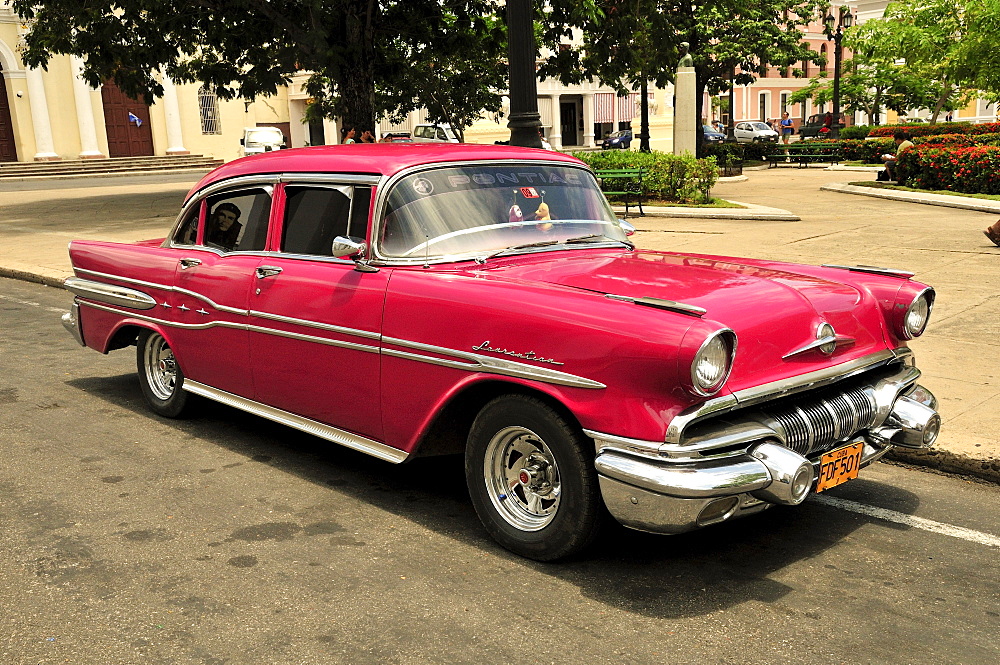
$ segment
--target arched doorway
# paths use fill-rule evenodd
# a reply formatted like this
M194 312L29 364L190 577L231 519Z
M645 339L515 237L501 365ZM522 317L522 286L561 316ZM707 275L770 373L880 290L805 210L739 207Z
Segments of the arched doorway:
M0 162L17 161L17 157L15 143L15 137L9 102L7 92L5 79L2 72L3 68L0 65Z
M154 154L148 107L143 101L127 97L111 80L102 85L102 98L108 143L109 157L123 157L150 156Z

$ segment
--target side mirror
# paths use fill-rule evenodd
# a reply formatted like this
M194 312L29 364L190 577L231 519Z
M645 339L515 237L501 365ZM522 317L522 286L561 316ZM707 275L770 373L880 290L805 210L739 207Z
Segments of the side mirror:
M619 219L618 222L620 226L627 236L632 236L636 232L636 228L632 224L627 221L623 219Z
M341 236L337 236L334 240L332 246L332 255L336 258L349 258L353 259L362 257L367 249L367 245L365 241L359 238Z

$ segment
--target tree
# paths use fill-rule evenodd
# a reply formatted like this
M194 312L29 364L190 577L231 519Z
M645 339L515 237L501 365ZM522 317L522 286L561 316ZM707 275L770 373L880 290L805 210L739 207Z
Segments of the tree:
M310 72L307 90L315 101L309 113L341 118L344 125L373 129L376 116L397 116L426 105L433 120L451 119L461 128L485 110L498 110L505 79L504 57L505 30L496 17L499 0L177 0L168 3L155 0L115 0L105 5L77 0L12 0L12 8L30 24L22 57L28 66L45 66L53 54L75 54L85 59L84 77L94 87L112 78L128 94L145 97L148 103L163 93L159 72L178 82L199 82L213 86L219 97L251 99L258 95L273 93L297 72Z

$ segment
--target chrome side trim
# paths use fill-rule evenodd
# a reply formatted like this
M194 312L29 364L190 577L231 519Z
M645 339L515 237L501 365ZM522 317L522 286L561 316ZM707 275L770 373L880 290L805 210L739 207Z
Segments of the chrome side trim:
M248 310L222 305L199 293L170 285L167 285L114 275L86 269L76 268L78 272L139 285L164 291L178 293L190 296L207 304L220 311L245 316L248 314Z
M280 176L275 174L267 175L262 175L257 174L253 175L239 176L215 182L208 186L194 193L182 203L183 207L187 207L189 203L199 201L205 197L224 189L240 189L245 187L275 185L280 181Z
M288 426L332 442L392 463L400 463L409 459L409 453L370 439L242 397L196 382L186 379L181 386L187 391L219 402Z
M225 327L245 330L249 327L245 324L240 324L222 321L210 321L198 324L188 324L171 321L156 317L140 314L130 311L123 311L119 309L105 305L89 302L81 302L80 305L100 310L119 314L129 318L156 323L168 327L197 330L215 327Z
M660 458L659 452L660 442L635 439L584 429L584 434L594 440L597 455L606 450L611 451L619 451L643 456Z
M378 175L348 174L299 172L280 173L278 181L288 184L308 184L312 183L327 184L361 185L376 186L381 182L382 177Z
M146 293L133 289L75 277L68 277L63 283L65 288L77 296L106 303L134 309L146 310L156 307L156 300Z
M864 265L849 266L833 264L823 264L822 267L848 270L854 272L859 272L883 275L905 279L911 279L916 273L903 270Z
M336 340L297 333L250 325L246 325L244 328L251 332L256 332L269 335L294 339L336 347L349 349L371 353L379 353L380 349L376 346L362 344L351 342Z
M700 420L713 414L751 405L826 385L856 375L873 368L911 355L909 349L885 350L844 363L805 374L750 388L708 400L674 417L669 424L665 436L665 444L680 445L684 429L695 421Z
M583 377L559 371L453 349L399 339L384 337L382 343L448 356L452 358L438 358L400 350L383 348L382 352L387 355L446 367L497 374L540 381L553 384L592 389L604 389L607 385Z
M260 318L309 327L348 335L377 340L382 337L379 333L343 327L331 324L326 324L308 320L289 317L250 309L249 314Z
M606 298L667 310L698 317L702 317L707 313L707 309L692 305L669 300L652 297L640 297L638 298L613 294L605 294Z

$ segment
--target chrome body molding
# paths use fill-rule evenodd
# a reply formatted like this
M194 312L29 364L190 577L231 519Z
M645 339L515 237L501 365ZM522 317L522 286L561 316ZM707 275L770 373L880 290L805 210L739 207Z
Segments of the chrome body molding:
M71 306L71 311L62 315L61 322L66 329L81 346L85 346L79 314L79 304L74 300Z
M376 175L354 174L332 174L308 172L289 172L282 174L278 177L279 181L288 184L309 184L313 183L322 184L333 184L378 186L382 180L382 176Z
M638 298L613 294L605 294L605 298L626 302L630 302L634 304L672 311L698 317L702 317L707 313L707 309L693 305L669 300L652 297L642 297Z
M382 337L379 333L350 328L290 317L282 316L256 310L250 310L249 314L256 317L271 320L324 330L337 333L370 339L377 340Z
M157 303L155 299L144 292L133 289L75 277L68 277L63 283L65 288L77 296L131 309L146 310L156 307Z
M217 303L208 297L196 292L170 285L162 284L95 271L80 268L76 268L77 272L84 273L102 278L126 282L132 284L163 291L177 293L189 296L203 302L220 311L238 315L248 315L248 310L224 305Z
M399 339L386 337L382 339L383 344L392 345L452 357L443 358L394 349L382 348L382 354L442 366L472 371L490 373L528 379L553 384L592 389L604 389L607 385L586 378L555 370L483 355Z
M183 389L193 393L294 428L332 442L392 463L400 463L409 459L409 453L370 439L309 419L242 397L196 382L185 379L182 385Z
M255 175L239 176L225 180L215 182L208 186L194 193L184 201L183 208L187 208L209 195L223 190L257 186L267 188L275 185L282 180L277 174L269 175ZM268 190L268 194L273 193Z
M911 279L916 273L903 270L873 266L863 265L850 266L833 264L823 264L822 267L848 270L854 272L859 272L889 276L904 279Z

